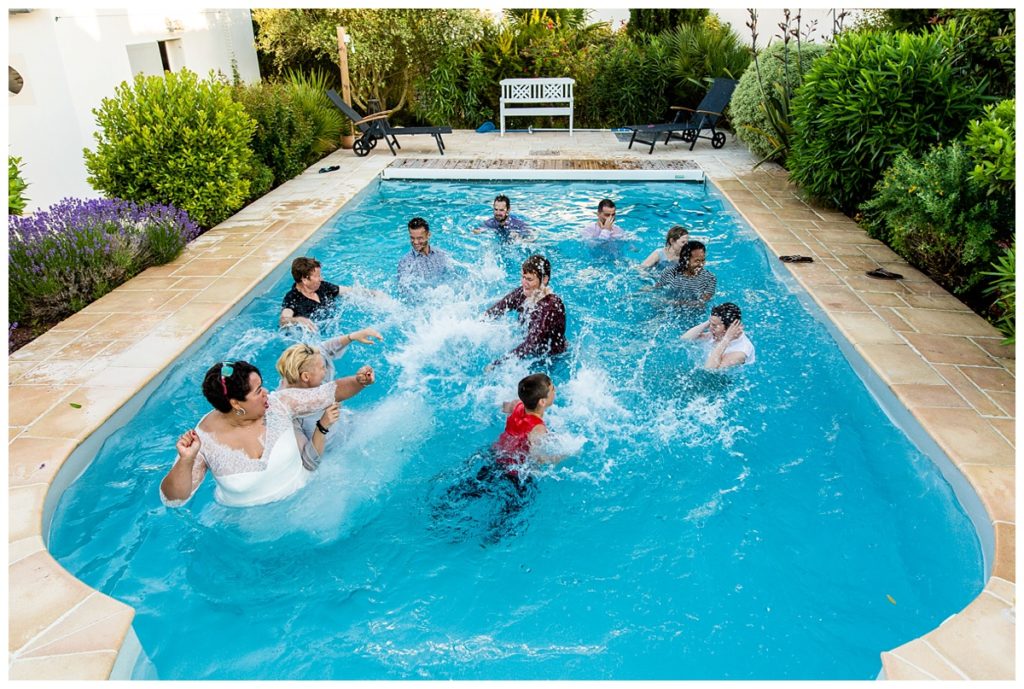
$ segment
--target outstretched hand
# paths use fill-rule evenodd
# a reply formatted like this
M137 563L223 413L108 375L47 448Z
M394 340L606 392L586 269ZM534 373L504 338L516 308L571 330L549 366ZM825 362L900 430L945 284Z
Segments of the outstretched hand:
M201 441L197 433L194 429L189 429L180 436L176 444L176 448L179 458L187 461L194 462L201 448Z
M363 344L374 344L374 338L378 341L382 342L383 338L380 332L373 328L369 327L352 332L348 335L352 342L359 342Z
M329 428L336 422L337 422L340 416L340 407L338 403L334 403L325 409L319 421L320 424L325 428Z
M375 374L371 365L364 365L359 369L355 375L356 380L361 386L366 387L374 383L375 381Z

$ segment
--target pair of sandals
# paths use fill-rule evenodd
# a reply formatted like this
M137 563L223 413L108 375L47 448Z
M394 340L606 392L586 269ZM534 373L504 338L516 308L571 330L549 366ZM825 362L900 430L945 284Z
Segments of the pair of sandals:
M903 279L903 275L879 267L864 273L868 276L876 279L891 280L896 280ZM778 257L782 262L789 263L809 263L813 262L813 258L808 256L798 255L782 255Z

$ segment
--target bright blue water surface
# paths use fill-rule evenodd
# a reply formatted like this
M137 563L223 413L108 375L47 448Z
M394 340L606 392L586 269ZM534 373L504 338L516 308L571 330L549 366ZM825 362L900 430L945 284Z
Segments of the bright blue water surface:
M355 297L323 329L328 336L373 323L386 335L384 346L352 346L337 366L343 374L368 361L378 368L378 384L347 405L346 436L334 442L313 483L282 503L249 509L228 509L213 503L211 479L183 510L163 508L157 486L174 457L175 437L209 410L198 388L204 371L215 361L245 358L259 365L271 389L279 382L273 363L290 340L275 329L280 300L292 281L286 275L210 338L198 354L178 363L131 423L113 434L88 470L63 496L54 519L49 547L62 564L85 582L136 608L134 627L160 678L363 678L506 679L873 678L880 669L879 652L919 636L965 605L983 588L982 557L972 526L938 471L882 413L825 329L771 271L763 246L713 189L677 183L385 183L346 208L307 252L324 262L324 275L341 285L356 282L395 294L395 264L409 248L404 224L415 214L430 220L433 242L460 262L461 281L423 293L419 304ZM495 439L504 425L498 403L515 397L515 384L530 368L520 362L486 374L483 367L521 337L513 319L485 323L478 314L519 281L519 262L533 250L545 253L554 263L553 286L566 302L571 351L550 369L559 394L546 420L570 458L537 476L537 490L521 512L502 521L496 496L448 504L445 491L468 475L477 452ZM703 350L678 340L684 324L633 268L677 221L709 240L709 267L720 279L716 298L740 303L758 362L727 376L697 371ZM541 230L533 245L510 246L471 231L500 191ZM619 200L619 221L634 237L616 246L585 246L575 235L604 195Z

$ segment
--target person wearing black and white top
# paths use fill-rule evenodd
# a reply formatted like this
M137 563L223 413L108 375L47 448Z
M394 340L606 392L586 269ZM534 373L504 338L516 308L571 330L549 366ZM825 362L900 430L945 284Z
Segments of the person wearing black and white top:
M703 309L715 293L717 280L714 274L704 268L706 257L706 247L702 242L691 240L682 247L678 264L668 268L662 272L654 288L667 288L673 301L684 307L691 309Z

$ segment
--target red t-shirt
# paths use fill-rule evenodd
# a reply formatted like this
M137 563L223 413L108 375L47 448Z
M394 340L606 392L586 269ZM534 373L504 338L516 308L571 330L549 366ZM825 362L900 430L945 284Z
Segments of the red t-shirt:
M529 453L530 447L529 434L535 427L545 425L542 419L526 412L524 404L520 401L506 420L505 430L493 446L499 464L505 466L522 463Z

